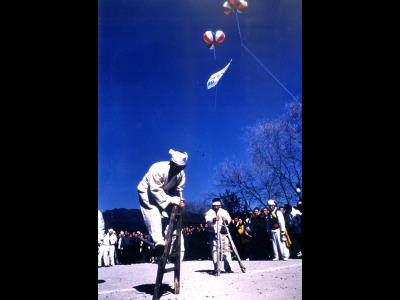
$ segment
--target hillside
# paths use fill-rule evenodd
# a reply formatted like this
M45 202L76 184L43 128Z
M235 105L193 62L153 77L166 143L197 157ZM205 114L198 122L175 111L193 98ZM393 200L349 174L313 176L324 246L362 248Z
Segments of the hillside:
M107 210L103 212L103 216L105 224L105 228L107 229L111 228L118 232L122 230L135 231L139 231L147 233L142 215L139 209L116 208L111 210ZM202 214L187 212L189 211L184 210L182 217L182 225L196 225L200 223L204 223L204 217Z

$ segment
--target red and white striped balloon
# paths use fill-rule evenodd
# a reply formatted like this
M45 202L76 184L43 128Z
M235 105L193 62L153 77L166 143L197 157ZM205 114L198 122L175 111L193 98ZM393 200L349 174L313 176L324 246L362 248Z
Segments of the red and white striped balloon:
M219 30L217 30L215 34L215 42L220 43L222 43L224 41L225 37L225 35L223 31Z
M224 42L225 36L224 32L221 30L217 30L216 32L210 31L206 31L203 35L203 39L204 41L207 45L213 47L210 49L213 49L215 44L220 44Z
M206 31L203 35L203 39L206 44L210 45L214 43L214 35L212 31Z
M227 2L229 1L225 1L223 5L223 10L226 15L230 15L232 13L232 9L233 9L229 3Z
M231 14L233 9L235 9L240 12L248 8L248 2L244 0L228 0L223 3L223 8L224 12L226 15L230 15Z

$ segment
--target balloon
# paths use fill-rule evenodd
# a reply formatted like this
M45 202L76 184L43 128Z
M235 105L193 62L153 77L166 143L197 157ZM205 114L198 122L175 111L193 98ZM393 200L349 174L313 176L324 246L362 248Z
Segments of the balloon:
M248 2L244 0L239 0L238 2L238 6L236 7L240 10L243 10L247 8L248 6Z
M214 42L214 38L213 33L212 31L206 31L203 35L203 39L205 43L209 45L213 43Z
M233 6L237 6L237 2L239 1L235 0L228 0L229 4L231 4Z
M214 49L216 44L220 44L224 41L225 37L225 35L223 31L219 30L215 31L217 32L207 31L203 34L203 40L207 45L210 49Z
M229 5L228 1L225 1L223 5L223 10L226 15L230 15L232 12L232 8L230 4Z
M229 0L224 2L223 7L224 12L226 15L230 15L232 12L232 10L236 9L237 12L242 12L242 10L247 9L248 5L248 2L244 0Z
M224 31L223 33L221 30L217 30L219 31L216 31L215 36L215 41L218 43L222 43L224 41L225 37Z
M243 9L247 8L248 5L247 1L243 0L228 0L229 4L233 7L237 9Z

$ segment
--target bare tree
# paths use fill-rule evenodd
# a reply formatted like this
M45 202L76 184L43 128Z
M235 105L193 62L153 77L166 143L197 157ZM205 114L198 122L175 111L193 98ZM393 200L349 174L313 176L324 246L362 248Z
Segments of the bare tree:
M255 204L265 205L268 199L273 198L290 203L296 201L296 186L302 182L302 104L298 100L287 105L285 112L281 117L273 121L261 122L248 128L245 135L245 139L251 161L251 165L245 165L241 162L232 160L223 162L219 169L217 177L217 186L227 188L239 195L241 200L250 208Z
M240 162L236 160L226 160L220 167L218 170L216 186L221 187L229 189L239 196L244 205L249 208L253 207L255 203L265 206L265 197L263 194L263 190L260 190L256 184L253 172Z
M186 201L185 206L185 210L183 211L186 211L197 214L203 214L208 210L210 205L209 206L208 202L212 203L206 199L202 199L204 200L194 201Z
M219 195L219 197L225 210L226 210L232 215L238 214L244 211L244 204L234 191L232 192L228 190L225 190L225 192Z

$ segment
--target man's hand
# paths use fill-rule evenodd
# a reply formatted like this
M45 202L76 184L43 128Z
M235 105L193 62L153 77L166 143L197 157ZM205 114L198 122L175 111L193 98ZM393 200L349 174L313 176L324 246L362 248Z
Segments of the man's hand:
M171 197L170 203L174 204L175 205L180 205L181 202L181 198L177 196L172 196L174 197Z
M182 198L180 198L180 200L179 207L182 208L185 206L185 200Z
M284 233L282 233L281 236L281 242L283 242L287 241L287 239Z

